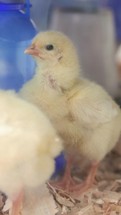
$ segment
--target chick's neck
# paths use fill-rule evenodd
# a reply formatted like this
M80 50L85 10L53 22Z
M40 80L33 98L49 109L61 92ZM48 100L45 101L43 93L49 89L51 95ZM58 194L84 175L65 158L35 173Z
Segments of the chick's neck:
M79 67L77 67L75 66L74 68L65 66L65 67L60 65L56 65L51 67L51 66L47 68L42 68L41 65L37 65L36 72L36 78L38 81L41 80L41 84L44 85L49 85L47 86L55 90L63 92L63 91L67 91L71 89L75 84L75 83L79 82L80 77L79 73L80 71Z

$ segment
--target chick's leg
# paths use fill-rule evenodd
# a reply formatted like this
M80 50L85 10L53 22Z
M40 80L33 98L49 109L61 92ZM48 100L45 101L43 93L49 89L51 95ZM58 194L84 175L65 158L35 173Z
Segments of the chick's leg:
M77 185L71 188L71 192L75 192L75 194L78 194L76 195L83 193L84 192L91 187L95 180L95 177L96 173L99 163L95 162L94 161L91 165L91 167L87 177L85 181L80 184Z
M57 182L53 184L55 187L59 187L67 191L69 190L70 186L75 184L75 183L71 176L71 169L73 162L73 158L72 157L68 157L67 160L66 168L65 169L64 176L61 178L63 179L61 179Z
M13 199L13 203L11 215L19 215L20 213L21 206L23 201L23 194L24 196L23 188L19 193L15 199L14 201Z

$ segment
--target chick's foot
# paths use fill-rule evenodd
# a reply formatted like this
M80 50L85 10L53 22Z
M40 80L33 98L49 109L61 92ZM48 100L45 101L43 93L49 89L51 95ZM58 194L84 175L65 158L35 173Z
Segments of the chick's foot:
M50 184L56 188L57 187L58 188L62 188L60 189L67 191L65 192L69 192L70 188L71 187L75 187L76 185L76 183L71 176L72 175L69 175L65 174L63 178L56 182L51 182Z
M76 184L75 186L71 186L69 191L73 194L75 195L73 196L78 196L89 189L93 184L95 181L95 177L97 169L99 164L96 162L94 163L92 163L89 173L85 181L80 184Z
M73 179L71 175L71 169L73 161L73 160L70 156L67 160L66 168L64 174L64 176L59 181L55 182L51 182L51 185L55 187L60 188L65 191L68 192L69 192L70 188L71 187L76 185L76 183Z

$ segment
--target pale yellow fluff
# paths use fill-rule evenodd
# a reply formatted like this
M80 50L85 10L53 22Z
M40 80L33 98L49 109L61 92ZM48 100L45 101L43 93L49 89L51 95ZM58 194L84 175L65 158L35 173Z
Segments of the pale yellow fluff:
M27 83L23 87L20 92L20 96L35 104L45 112L51 120L57 130L64 140L65 148L66 150L87 156L90 160L99 162L115 145L119 138L121 131L121 112L119 107L102 87L83 78L80 72L80 67L76 51L71 41L64 35L58 32L51 31L49 32L43 32L37 35L33 41L32 46L25 52L33 55L37 64L36 72L33 78ZM53 45L53 50L47 50L47 45ZM33 49L38 55L38 56L33 53Z
M4 91L0 90L0 114L1 112L0 121L0 190L4 192L12 199L14 199L18 192L25 187L36 187L45 182L50 178L54 171L55 165L54 158L61 152L62 148L61 141L58 137L55 130L48 119L38 108L24 100L18 97L14 92L10 91Z

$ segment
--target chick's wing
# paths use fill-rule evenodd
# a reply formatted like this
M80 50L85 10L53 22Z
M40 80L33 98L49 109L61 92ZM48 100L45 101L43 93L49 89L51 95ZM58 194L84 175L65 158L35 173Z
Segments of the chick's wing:
M100 125L101 124L106 123L110 121L117 116L120 110L116 103L113 100L101 87L96 85L97 84L89 84L89 86L87 86L82 89L78 90L76 94L70 99L70 104L72 113L76 119L86 126L95 127Z

